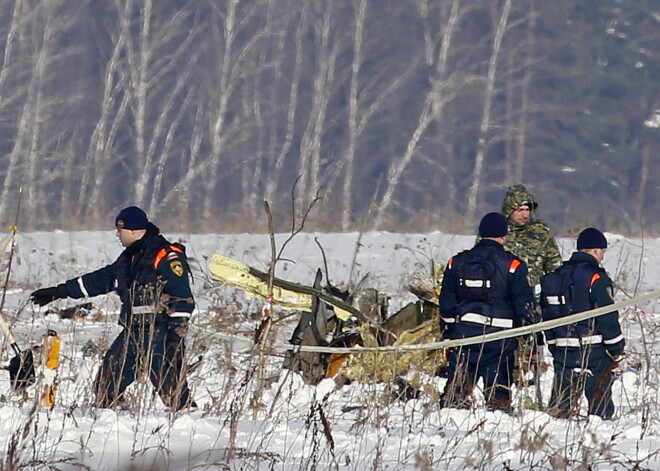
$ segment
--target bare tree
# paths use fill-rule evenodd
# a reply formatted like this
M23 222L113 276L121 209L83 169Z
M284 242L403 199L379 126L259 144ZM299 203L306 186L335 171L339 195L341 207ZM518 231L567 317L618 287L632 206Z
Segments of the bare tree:
M165 165L172 149L173 138L178 126L181 122L194 89L190 87L190 75L195 69L196 55L191 53L191 47L195 31L186 30L190 14L184 9L173 12L161 21L157 28L153 28L154 15L152 0L144 0L140 10L139 31L135 44L129 42L126 49L128 66L128 90L131 96L131 106L135 124L135 147L137 156L136 163L139 170L136 182L134 199L137 204L151 210L158 198ZM167 49L167 54L155 55L162 48ZM147 202L149 190L153 196ZM172 32L186 32L182 34L172 34Z
M537 188L556 186L563 176L564 192L552 205L572 204L572 211L585 211L579 202L585 191L584 177L604 191L609 202L626 214L639 214L655 200L651 177L655 130L640 131L646 107L657 94L656 19L641 2L622 10L613 2L589 6L577 12L570 29L558 34L570 14L548 2L392 0L378 3L368 0L301 0L295 4L282 0L199 2L120 0L77 4L60 0L17 0L1 3L0 44L0 215L8 215L14 191L25 187L25 224L46 227L59 219L76 220L87 227L98 226L119 205L138 203L153 215L180 213L207 229L234 223L234 230L259 230L260 201L268 200L278 221L287 208L286 188L300 175L298 199L307 203L322 189L323 230L331 225L348 231L359 225L371 200L374 208L365 228L390 228L392 223L460 225L473 217L483 199L494 188L524 179ZM551 223L561 225L569 210L546 206ZM603 157L600 178L586 168L598 157ZM578 42L583 46L561 54L561 48ZM615 161L613 157L629 150L631 158ZM640 183L634 195L623 189Z
M265 190L266 200L272 201L278 188L278 184L281 178L286 157L291 149L296 129L296 121L297 109L299 102L299 90L301 78L303 71L304 49L304 35L307 30L309 22L308 15L309 1L305 0L300 9L299 19L295 30L294 41L294 60L292 77L286 104L286 119L285 134L280 149L275 158L274 162L270 167L269 176L266 181Z
M534 42L536 22L536 11L534 7L534 0L530 0L530 12L527 24L527 37L525 51L524 55L525 59L524 70L520 95L520 108L515 145L515 151L516 159L513 173L515 182L519 182L523 181L527 134L530 103L530 86L532 78L532 67L534 48Z
M34 5L20 1L15 4L6 42L3 68L0 74L1 111L9 113L15 125L12 146L5 169L5 177L0 195L0 214L7 210L7 204L13 204L10 194L19 187L24 187L26 191L23 221L30 227L45 213L46 207L41 202L45 200L46 189L52 182L61 180L68 169L55 157L62 138L62 132L59 128L54 131L48 129L49 125L57 121L57 112L75 98L59 92L53 84L56 73L75 52L74 48L62 52L58 51L57 36L71 28L76 18L66 10L66 1L41 2ZM14 92L9 90L10 83L14 84Z
M460 0L453 0L448 11L440 10L443 16L441 20L442 29L439 41L441 45L433 66L433 75L431 79L431 87L427 93L415 128L407 143L405 152L400 159L393 158L389 166L386 182L386 187L373 221L372 228L378 228L381 224L384 217L392 202L396 188L399 184L405 170L412 160L420 140L430 124L435 119L440 119L444 106L451 98L453 93L452 88L460 85L448 78L448 61L456 28L461 17L468 11L460 7ZM425 11L426 1L421 1L421 11Z
M335 71L335 64L338 52L338 44L333 41L330 34L333 8L329 4L324 10L323 15L315 29L319 37L315 56L319 58L315 64L317 68L314 80L310 117L301 138L299 167L301 176L300 183L303 206L313 201L321 188L321 140L324 129L327 110L331 95Z
M351 66L351 73L348 106L348 124L349 140L346 152L345 163L346 169L343 188L342 230L348 230L352 211L352 188L353 168L355 157L355 152L358 135L358 92L360 67L362 62L362 49L364 26L368 0L359 0L357 8L355 10L355 28L354 37L353 58Z
M110 168L117 157L113 152L113 146L120 128L120 124L127 113L130 94L120 92L127 87L127 78L121 72L121 59L126 45L130 40L130 25L126 18L127 12L119 9L119 17L116 30L111 31L112 45L112 51L103 71L103 89L99 117L95 124L86 158L87 164L84 168L80 186L80 197L78 204L87 218L92 218L92 209L101 207L101 200L105 198L107 189L105 184Z
M644 123L644 130L642 148L642 158L640 174L640 181L637 194L636 209L636 219L640 225L644 225L645 204L646 194L650 171L652 167L653 143L658 141L657 137L660 127L660 108L657 106L660 105L660 97L655 97L651 102L650 116Z
M12 72L9 65L13 63L15 48L19 34L19 29L22 23L22 15L24 6L22 1L16 1L14 7L11 21L8 28L3 57L3 65L0 71L0 110L3 111L7 108L8 95L12 93L7 87L8 77ZM5 167L5 175L0 196L0 215L6 215L8 210L8 205L12 203L9 195L11 191L14 191L14 186L20 153L18 152L11 152L7 163Z
M253 160L253 166L245 165L241 173L241 191L244 196L245 210L251 219L256 218L260 199L265 194L263 185L267 174L271 156L276 155L277 139L277 127L273 126L271 121L276 114L271 110L278 101L278 87L268 86L273 78L275 83L279 83L282 79L284 65L282 59L285 55L285 31L286 23L277 25L278 20L281 21L282 16L276 0L267 0L266 12L263 29L265 38L273 38L258 49L252 68L256 71L262 71L265 64L271 63L272 73L255 73L251 80L251 88L245 87L242 94L243 108L250 110L250 119L254 120L256 131L256 154ZM270 42L271 46L265 46Z
M376 81L370 78L361 79L361 69L364 61L368 59L368 51L364 51L364 32L369 0L358 0L354 10L353 53L350 72L350 80L347 106L348 110L348 141L344 156L338 165L338 171L332 173L328 183L328 188L333 188L335 179L343 175L342 195L341 228L345 231L350 229L351 219L356 211L354 204L354 174L357 148L361 138L375 113L385 106L392 93L404 84L410 74L412 67L401 73L384 72Z
M219 179L220 164L226 169L228 162L220 158L228 142L239 134L239 123L235 121L229 121L230 100L241 84L241 80L247 75L248 71L244 70L246 56L259 42L264 36L264 29L248 32L248 39L241 43L237 43L238 34L243 32L251 17L257 13L262 5L258 2L253 4L239 0L228 0L225 11L215 4L213 8L213 40L217 48L222 52L217 58L217 74L216 81L217 85L213 91L214 100L210 112L211 123L210 136L211 148L209 157L210 161L206 175L205 192L202 208L202 215L204 219L212 218L215 205L216 189ZM244 132L250 131L246 128Z
M472 181L468 194L467 203L467 212L468 218L473 219L476 210L477 200L482 178L483 162L484 162L487 145L488 133L490 129L491 121L492 102L495 94L495 84L497 68L499 64L499 59L501 51L502 40L508 25L511 8L511 0L505 0L497 27L495 31L493 42L492 51L489 62L484 96L484 100L482 118L479 130L479 136Z

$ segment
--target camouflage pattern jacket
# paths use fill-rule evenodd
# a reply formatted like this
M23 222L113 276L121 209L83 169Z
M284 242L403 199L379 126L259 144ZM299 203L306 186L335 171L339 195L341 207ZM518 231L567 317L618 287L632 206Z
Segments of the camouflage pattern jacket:
M502 213L509 223L507 240L504 247L526 263L528 267L528 282L538 296L540 277L555 270L561 265L562 261L558 246L547 224L543 221L534 217L534 214L538 208L538 201L523 185L519 184L508 188L502 203ZM514 225L509 218L513 211L524 204L528 204L530 208L530 217L525 225Z

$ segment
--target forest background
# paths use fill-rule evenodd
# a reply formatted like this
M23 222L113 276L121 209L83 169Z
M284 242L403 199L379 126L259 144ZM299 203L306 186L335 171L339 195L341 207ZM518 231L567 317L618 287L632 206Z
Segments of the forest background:
M656 178L660 143L660 4L655 0L348 0L88 0L0 0L0 224L13 223L19 187L23 189L21 216L23 230L108 228L116 211L129 204L139 204L164 231L231 232L267 230L262 200L268 201L281 231L293 204L300 213L320 196L305 229L325 231L367 230L473 232L475 221L485 212L499 209L506 186L522 182L540 199L540 214L558 235L571 235L588 224L623 234L660 234L660 178Z

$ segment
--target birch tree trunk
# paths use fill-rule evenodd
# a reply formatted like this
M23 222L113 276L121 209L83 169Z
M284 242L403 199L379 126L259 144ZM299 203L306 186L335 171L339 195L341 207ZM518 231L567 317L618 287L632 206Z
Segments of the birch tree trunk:
M43 33L41 39L41 46L37 54L31 87L33 100L27 101L29 108L27 115L31 121L28 125L30 131L29 140L28 165L26 179L25 218L28 226L32 226L37 217L37 210L43 206L36 204L41 200L38 190L39 186L37 169L39 160L44 161L43 156L40 156L41 122L40 118L46 113L43 107L43 98L45 74L49 66L52 28L51 24L52 12L50 8L52 4L45 3L43 7Z
M643 212L645 197L645 192L648 179L652 149L650 134L651 130L646 130L645 133L642 151L642 164L640 172L640 179L639 188L637 193L636 216L637 221L643 228L644 222L644 210Z
M332 90L334 75L335 63L338 49L336 44L330 45L330 34L332 14L332 8L326 8L320 26L320 42L318 48L317 70L314 81L311 115L301 140L300 153L300 191L302 204L299 209L303 211L306 206L316 198L321 186L320 178L321 160L321 143L325 122L325 117ZM302 213L296 216L302 217Z
M37 51L33 56L25 57L24 60L31 60L27 92L18 125L18 131L10 155L8 168L2 195L3 204L6 198L10 202L15 201L8 194L12 189L13 178L21 179L26 189L23 220L27 226L32 225L36 217L36 210L38 202L36 172L40 134L40 125L39 116L41 112L45 69L48 65L50 37L51 32L48 12L42 11L48 8L44 5L40 5L29 11L23 11L23 19L32 16L31 20L24 23L23 35L31 37L26 41Z
M130 103L134 116L135 138L136 166L138 178L135 183L134 200L138 206L144 206L148 182L151 176L151 169L152 163L147 155L146 132L147 93L148 89L148 76L152 53L150 45L150 41L152 14L152 0L144 0L140 15L139 41L137 51L133 47L132 42L128 42L126 52L129 65L129 80L130 90L133 97ZM131 8L126 12L127 16L132 14L131 2L126 2L127 8Z
M461 15L460 0L453 0L448 14L444 21L441 39L441 46L435 64L432 80L432 86L426 96L423 108L412 135L407 144L405 153L400 160L394 158L389 167L385 191L381 200L372 225L373 230L379 228L393 200L395 190L400 182L404 171L413 158L417 146L422 136L432 121L440 118L445 103L448 98L446 89L450 87L445 83L448 58L454 34Z
M7 78L11 73L10 68L13 63L14 47L19 44L19 32L22 22L23 8L23 0L17 0L14 5L12 17L8 32L4 50L2 67L0 70L0 112L5 106L7 95L13 93L6 88ZM12 151L9 155L9 161L6 166L5 171L5 176L0 194L0 218L8 214L8 207L11 203L10 193L16 190L19 185L15 185L16 176L20 152Z
M491 117L491 110L494 92L497 68L500 54L502 41L507 27L509 14L511 7L511 0L505 0L500 18L499 23L495 32L492 51L489 62L484 98L484 102L482 118L479 130L479 136L471 185L468 193L467 204L467 215L469 219L474 219L477 203L477 199L481 185L483 167L487 145L488 133L490 129Z
M102 201L106 196L106 180L113 157L113 143L128 109L130 94L125 90L128 86L127 78L121 71L121 58L126 45L130 40L130 24L125 10L118 9L118 21L115 35L111 35L113 43L112 53L105 66L103 78L103 92L100 108L99 118L94 127L86 157L88 164L84 167L80 187L80 198L77 204L82 208L83 218L94 221L92 213L93 209L103 208Z
M514 169L514 176L515 182L523 182L526 145L526 138L528 126L529 103L530 87L532 76L532 66L535 44L536 11L534 7L534 0L530 0L530 11L528 23L525 57L524 70L521 89L521 100L516 142L515 150L516 152L516 161Z
M211 133L211 164L208 170L205 195L202 210L202 216L204 220L213 218L213 210L220 158L225 141L225 123L230 91L230 71L234 42L237 32L237 10L240 0L228 0L227 5L227 10L224 15L224 20L221 24L223 29L222 36L223 52L220 58L216 108L213 113L213 123Z
M289 153L292 146L296 123L296 112L299 100L299 89L303 68L304 42L304 35L308 27L309 19L308 20L309 0L303 0L299 19L295 34L295 57L292 77L287 104L286 127L285 135L280 149L274 163L270 168L269 176L266 181L265 196L265 200L270 201L274 201L274 196L281 178L286 158Z
M187 151L187 164L185 165L186 171L181 175L177 181L159 200L154 211L157 213L169 205L175 198L178 199L182 208L190 208L193 198L194 182L203 175L214 162L209 159L204 160L201 155L202 142L204 138L205 132L208 128L207 115L208 110L203 103L196 103L197 110L191 134L191 141Z
M347 231L351 223L351 217L353 213L352 193L355 152L358 135L358 89L360 68L362 61L362 46L364 25L368 0L359 0L358 6L355 12L355 25L353 55L348 103L348 124L349 140L345 158L345 167L343 191L343 199L341 221L341 227L343 231Z
M195 92L194 88L184 88L184 84L190 79L189 71L194 70L194 63L184 69L185 71L181 78L179 79L167 105L166 110L171 110L176 113L173 117L166 111L162 112L154 135L159 136L162 128L167 128L160 153L156 156L156 139L153 140L148 154L150 159L155 162L153 177L153 187L149 204L146 207L147 214L157 215L159 209L158 202L162 196L162 184L164 177L167 162L172 157L172 149L174 142L175 133L179 125L187 112ZM181 93L186 93L180 107L175 110L174 100Z

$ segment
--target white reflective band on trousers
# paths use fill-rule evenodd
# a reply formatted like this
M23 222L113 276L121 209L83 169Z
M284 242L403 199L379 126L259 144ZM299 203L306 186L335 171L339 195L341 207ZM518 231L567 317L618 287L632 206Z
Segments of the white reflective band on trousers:
M513 319L496 318L487 316L477 313L467 313L462 315L460 319L461 322L470 322L488 326L496 327L501 328L513 328Z
M132 314L154 314L154 307L150 305L145 306L132 306ZM191 315L191 313L185 312L174 312L170 314L169 313L168 317L179 318L189 318Z
M332 353L386 352L390 351L403 352L408 351L431 350L482 343L487 342L526 335L574 323L637 304L660 297L660 289L625 301L560 318L529 325L473 337L435 342L423 344L379 347L355 347L349 348L335 347L276 345L273 349L277 352L292 350L307 352ZM246 338L247 343L252 341Z
M132 306L131 311L132 309L132 314L153 314L154 312L154 308L151 304L146 306Z

